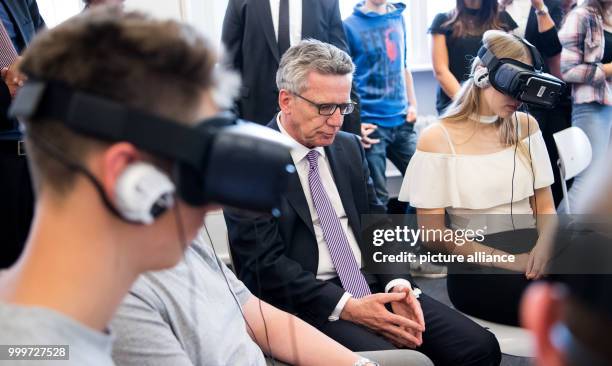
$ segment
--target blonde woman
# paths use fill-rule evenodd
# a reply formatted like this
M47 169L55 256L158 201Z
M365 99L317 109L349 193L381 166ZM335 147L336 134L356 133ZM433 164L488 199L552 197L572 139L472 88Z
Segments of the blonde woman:
M534 214L555 214L555 209L550 188L553 181L552 169L544 142L536 119L519 111L520 101L500 92L486 82L486 67L479 58L475 58L471 67L473 77L464 82L456 98L439 122L423 131L419 139L416 152L408 167L399 197L417 208L419 225L427 229L445 229L445 213L449 216L451 229L484 229L484 240L467 242L434 240L424 243L427 248L449 254L468 255L480 254L510 259L509 254L515 255L514 259L494 263L486 260L478 260L476 273L489 273L469 275L456 273L466 268L450 266L447 281L449 296L456 308L471 315L497 322L518 325L518 306L521 293L530 280L542 275L545 258L544 245L534 245L538 240L537 228L544 220L536 221ZM499 30L489 30L483 34L483 45L499 59L508 58L533 66L530 50L516 37ZM505 275L490 275L491 271Z

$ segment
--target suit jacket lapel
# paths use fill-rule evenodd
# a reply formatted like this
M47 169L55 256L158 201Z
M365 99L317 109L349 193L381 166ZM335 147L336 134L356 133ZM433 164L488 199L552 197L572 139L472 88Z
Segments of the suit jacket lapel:
M319 6L318 1L306 0L302 0L302 27L301 31L302 39L314 38L318 40L317 34L317 30L316 25L318 21L318 16L322 16L315 10Z
M313 235L315 235L309 208L300 182L299 175L296 173L289 176L288 187L286 195L289 203L294 209L298 215L305 223ZM275 115L271 122L267 126L279 132L280 132Z
M11 1L6 1L2 0L3 3L15 22L14 24L18 31L18 34L21 38L25 45L29 40L24 29L23 28L22 23L25 16L22 9L20 8L18 3Z
M280 62L280 58L279 54L278 45L275 34L274 29L272 18L270 5L269 0L254 0L255 4L255 8L259 11L258 18L261 23L266 41L269 47L277 62Z
M350 168L350 160L346 157L342 145L338 142L337 142L325 148L326 154L327 154L334 179L339 195L350 225L358 241L360 236L360 220L355 206L355 202L351 182L352 178Z

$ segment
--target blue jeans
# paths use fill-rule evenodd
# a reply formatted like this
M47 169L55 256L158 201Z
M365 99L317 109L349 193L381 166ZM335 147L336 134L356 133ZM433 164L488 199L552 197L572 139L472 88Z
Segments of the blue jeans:
M400 172L404 175L409 162L415 151L417 139L413 123L404 123L395 127L384 127L380 126L368 136L375 139L380 139L380 142L365 150L370 171L377 197L385 206L388 202L389 198L386 183L386 159L388 158L397 168Z
M589 179L592 174L605 167L609 162L606 158L609 149L611 145L612 135L612 106L608 106L597 103L588 103L584 104L574 104L572 112L572 125L581 128L587 136L590 142L592 149L592 162L585 170L575 177L567 198L563 199L558 208L558 213L567 213L565 207L565 200L569 198L570 208L573 214L580 213L576 210L584 196L589 185Z

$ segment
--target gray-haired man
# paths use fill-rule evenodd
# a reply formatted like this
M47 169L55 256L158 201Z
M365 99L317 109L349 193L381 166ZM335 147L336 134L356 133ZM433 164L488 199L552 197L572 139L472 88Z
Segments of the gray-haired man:
M251 290L268 302L297 315L353 351L385 350L400 348L415 348L430 357L436 365L496 365L501 358L498 344L493 335L458 313L425 295L415 298L414 283L409 275L374 275L361 270L361 261L365 243L361 242L361 215L385 212L374 191L363 149L357 137L340 131L344 116L352 112L353 106L349 98L354 66L348 54L331 45L308 39L290 48L282 58L277 76L280 112L268 125L295 140L298 146L291 153L297 171L281 203L283 215L279 218L225 210L234 262L239 276Z

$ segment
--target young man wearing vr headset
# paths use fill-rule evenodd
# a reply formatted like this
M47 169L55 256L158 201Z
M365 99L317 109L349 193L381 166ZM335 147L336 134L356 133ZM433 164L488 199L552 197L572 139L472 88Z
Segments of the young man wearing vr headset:
M533 46L518 37L496 30L490 30L483 34L483 46L471 66L472 77L464 83L456 99L449 107L438 123L425 130L420 136L416 153L407 170L399 198L417 208L419 223L427 229L446 229L445 214L450 215L450 226L454 229L485 229L486 236L483 242L457 242L440 238L424 244L427 249L468 257L481 254L502 256L515 255L514 261L492 262L479 261L479 266L451 266L447 280L449 298L456 308L469 315L499 323L518 325L518 312L520 295L530 280L541 276L545 260L545 247L538 238L545 220L537 221L537 215L555 214L555 208L550 189L553 179L552 169L542 135L534 118L517 110L522 104L554 107L565 84L553 76L541 72L542 59ZM503 273L499 277L491 273Z
M12 112L25 121L27 146L37 194L36 214L25 251L16 264L0 276L0 345L32 345L28 354L11 346L0 349L0 359L15 360L29 358L38 366L41 358L66 360L70 365L111 365L111 338L106 327L121 301L141 272L172 267L181 259L187 245L194 238L211 201L260 210L271 210L286 180L289 147L270 134L265 139L248 129L264 127L232 125L231 120L215 116L219 110L212 94L222 93L217 87L221 82L214 73L217 60L212 48L193 28L171 21L153 21L143 15L112 9L92 10L38 36L23 56L22 70L29 78L15 100ZM229 181L259 186L259 197L250 198L224 188ZM252 165L251 156L262 162L255 170L235 165L243 160Z

